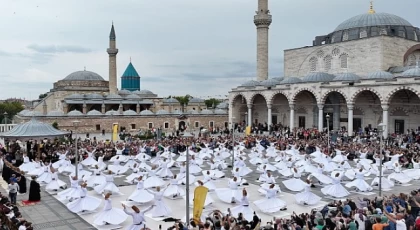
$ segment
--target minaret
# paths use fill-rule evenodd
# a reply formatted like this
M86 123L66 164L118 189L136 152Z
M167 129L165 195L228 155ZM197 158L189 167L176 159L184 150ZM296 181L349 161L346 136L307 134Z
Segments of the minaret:
M116 58L118 51L116 47L116 37L113 23L112 25L109 38L109 49L108 47L107 52L109 55L109 93L112 94L117 94L117 71Z
M268 41L268 37L269 27L272 21L272 17L268 9L268 0L258 0L258 9L254 18L254 23L257 28L257 80L260 81L268 79Z

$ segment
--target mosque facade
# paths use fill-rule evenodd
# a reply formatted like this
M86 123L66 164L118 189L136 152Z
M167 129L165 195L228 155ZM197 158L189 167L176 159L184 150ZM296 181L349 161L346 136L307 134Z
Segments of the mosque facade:
M223 129L228 126L228 102L223 102L213 108L207 108L204 98L191 98L187 105L183 105L177 100L173 98L163 98L149 90L140 88L140 76L131 61L121 77L121 90L117 90L117 70L116 59L119 51L116 45L116 35L114 25L112 25L109 40L109 47L107 51L109 58L109 82L97 73L87 70L77 71L54 83L52 88L44 98L34 104L33 108L21 111L15 118L15 122L23 122L33 118L49 123L57 122L59 127L68 130L74 129L73 121L78 120L78 130L84 132L110 132L114 123L118 124L127 131L133 131L157 128L161 128L165 131L190 130L197 130L202 127L208 129Z
M257 23L257 78L232 89L229 93L229 124L244 122L248 125L260 123L276 124L291 128L312 128L325 129L329 123L329 130L346 130L350 136L367 127L376 128L380 123L385 124L384 136L390 133L405 133L409 129L418 129L420 122L420 70L419 66L420 56L420 29L404 19L390 13L376 13L372 4L368 12L351 18L338 25L335 30L326 35L316 36L311 46L284 50L284 76L268 78L268 64L260 64L267 61L268 47L268 27L272 19L270 14L269 22L263 23L267 30L262 32ZM259 0L257 15L263 13L269 14L268 0Z

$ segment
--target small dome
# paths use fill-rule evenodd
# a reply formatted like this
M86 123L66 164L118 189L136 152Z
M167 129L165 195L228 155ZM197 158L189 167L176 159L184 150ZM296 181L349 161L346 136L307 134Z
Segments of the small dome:
M102 95L93 93L91 94L89 94L85 95L86 99L97 100L103 100L104 98Z
M327 73L319 72L312 72L305 76L302 80L304 82L328 82L332 81L335 77L336 76Z
M38 111L30 111L24 114L27 114L24 116L31 117L36 117L43 116L43 113L42 113Z
M335 30L336 31L346 30L348 29L364 27L383 26L405 26L412 27L412 24L410 23L406 20L398 16L392 14L384 13L366 13L364 14L358 15L351 18L345 21L338 26Z
M111 100L120 100L123 98L119 95L115 94L110 94L106 96L106 99Z
M227 111L222 109L217 109L213 112L216 114L227 114Z
M104 80L99 74L89 71L78 71L70 74L62 80L65 81L104 81Z
M267 87L271 87L276 85L280 83L280 81L273 79L268 79L263 81L262 80L261 85Z
M300 83L303 81L299 78L295 77L287 77L282 81L279 83L283 85L294 84Z
M207 109L203 109L205 110L202 110L200 114L205 115L209 115L214 114L213 111Z
M133 116L138 115L136 112L136 111L131 110L127 110L123 112L123 115L128 116Z
M402 77L408 78L413 77L420 77L420 70L419 66L415 66L417 67L404 71L401 76Z
M204 103L205 100L200 98L191 98L188 103L190 104L191 102L191 104L194 103Z
M87 111L87 116L99 116L103 115L100 111L96 110L92 110L88 112Z
M122 89L124 90L120 90L119 89L118 94L124 96L129 95L132 93L128 90Z
M167 115L171 114L167 111L162 109L162 110L157 111L156 114L157 115Z
M59 111L58 110L54 111L51 111L47 113L47 116L57 117L60 116L64 116L64 112L63 111Z
M73 94L69 96L64 99L78 100L82 100L86 97L84 95L80 94Z
M152 91L148 90L139 90L141 91L137 91L137 94L147 95L148 94L154 94Z
M111 116L116 116L121 114L118 112L120 111L110 110L106 112L105 115L109 116L113 115Z
M280 82L286 78L283 77L273 77L275 78L271 78L273 79Z
M200 113L196 110L188 110L187 112L188 114L192 114L196 115Z
M393 75L391 73L384 71L379 71L371 73L366 77L362 79L371 80L386 80L393 79Z
M140 98L138 95L134 94L129 94L131 95L127 95L125 98L125 99L130 100L139 100Z
M68 111L67 116L81 116L85 115L81 112L77 110L73 110L69 112Z
M177 115L181 115L184 113L180 110L176 109L172 112L172 114Z
M21 116L25 116L30 112L32 111L25 109L21 111L17 114Z
M163 102L167 104L179 104L179 101L176 99L171 97L171 98L164 99Z
M260 82L252 80L251 80L249 81L248 81L242 84L241 87L252 87L259 86L260 84Z
M154 115L154 113L152 111L148 110L144 110L140 112L140 115Z
M337 81L350 82L356 82L360 80L361 78L357 75L353 73L340 73L342 74L337 74L333 81Z
M216 108L221 109L228 109L229 105L228 103L224 102L221 103L216 106Z

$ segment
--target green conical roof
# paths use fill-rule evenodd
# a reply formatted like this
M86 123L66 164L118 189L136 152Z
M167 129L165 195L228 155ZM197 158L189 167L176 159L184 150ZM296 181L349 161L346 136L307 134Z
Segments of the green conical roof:
M123 77L140 77L136 70L132 64L131 62L130 62L122 76Z

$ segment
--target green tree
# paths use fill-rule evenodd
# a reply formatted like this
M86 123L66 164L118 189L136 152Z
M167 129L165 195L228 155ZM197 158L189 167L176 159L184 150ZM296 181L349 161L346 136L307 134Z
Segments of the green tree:
M204 101L206 105L207 108L214 108L219 104L222 102L218 99L214 98L209 98L211 99L208 99Z
M58 123L55 121L52 123L52 125L55 129L59 129Z
M7 122L7 123L11 123L11 121L15 115L24 109L23 105L21 103L17 102L6 102L4 103L0 103L0 117L3 124Z
M189 100L193 97L188 94L184 96L174 96L172 97L179 101L179 103L183 106L189 105L188 104Z
M39 99L41 99L45 98L48 94L46 92L45 94L41 94L39 95Z

